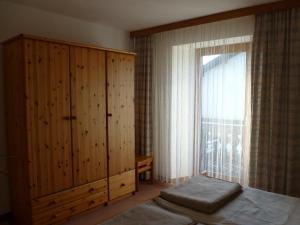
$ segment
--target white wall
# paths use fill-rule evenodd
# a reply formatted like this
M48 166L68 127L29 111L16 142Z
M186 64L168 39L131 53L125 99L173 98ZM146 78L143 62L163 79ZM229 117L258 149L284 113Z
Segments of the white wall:
M0 42L1 42L17 34L24 33L71 41L96 44L105 47L121 49L129 49L129 34L124 31L107 26L92 23L61 15L48 12L11 3L0 1Z
M129 49L129 34L124 31L107 26L97 24L84 21L69 17L15 4L7 2L0 1L0 42L21 33L37 35L41 36L69 41L80 42L94 44L104 47L120 49L124 50ZM2 55L2 47L0 44L0 172L0 215L9 211L9 198L8 177L5 171L7 171L5 155L6 155L5 141L4 110L3 74Z

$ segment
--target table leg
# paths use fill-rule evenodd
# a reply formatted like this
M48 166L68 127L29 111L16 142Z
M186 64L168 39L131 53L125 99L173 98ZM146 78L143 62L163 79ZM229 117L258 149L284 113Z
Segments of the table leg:
M154 179L153 168L153 164L150 171L151 173L151 178L150 176L151 182L153 185L154 183Z
M139 175L137 169L136 171L136 191L140 190L139 189Z

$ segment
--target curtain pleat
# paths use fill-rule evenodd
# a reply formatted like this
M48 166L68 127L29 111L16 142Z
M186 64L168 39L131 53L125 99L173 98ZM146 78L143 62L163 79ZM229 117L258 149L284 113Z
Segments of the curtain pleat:
M151 145L152 141L152 38L148 36L144 37L136 38L132 41L134 41L134 49L137 54L136 58L135 75L135 144L136 154L150 156L148 155L152 155L152 149Z
M254 187L269 191L300 197L300 8L276 12L256 16L255 30L253 43L252 64L252 99L252 124L251 141L250 164L250 185Z

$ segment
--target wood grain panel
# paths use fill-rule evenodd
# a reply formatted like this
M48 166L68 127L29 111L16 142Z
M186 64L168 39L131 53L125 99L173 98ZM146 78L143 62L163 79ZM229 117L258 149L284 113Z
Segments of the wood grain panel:
M25 39L36 40L54 43L58 44L62 44L70 46L83 47L91 49L95 49L99 50L108 51L117 52L125 54L136 55L136 53L135 52L131 52L124 50L108 48L103 47L95 45L83 43L74 42L56 39L45 37L38 36L29 34L20 34L18 35L13 37L1 43L3 44L7 44L7 43L15 41L19 39Z
M79 213L95 207L107 202L107 191L102 191L104 192L99 192L91 195L87 197L80 198L73 201L70 201L65 204L58 207L52 208L54 209L44 211L43 213L33 214L33 224L40 225L50 225L58 223L58 224L72 216Z
M107 157L106 134L106 104L105 81L105 52L99 50L77 47L71 47L71 72L72 76L71 81L72 105L72 116L77 117L72 122L73 146L73 151L74 155L73 159L74 185L80 185L107 177Z
M132 171L125 172L120 175L116 175L109 178L109 199L112 200L127 194L135 191L135 170L130 170Z
M72 46L68 43L28 37L21 35L4 43L4 59L7 144L9 156L9 165L11 189L11 206L14 224L28 225L33 224L59 224L75 214L96 206L108 201L107 164L107 117L106 58L106 52L95 47ZM116 63L112 62L110 73L114 86L110 91L111 95L113 114L120 118L120 123L116 120L112 120L111 139L118 142L114 145L113 158L113 174L120 174L124 179L126 188L114 189L114 195L120 195L134 189L133 180L125 178L124 171L134 170L134 132L133 83L134 53L118 53L114 55ZM112 177L112 187L117 187Z
M42 196L60 191L68 188L73 185L72 172L72 160L70 122L63 119L66 116L70 116L70 97L69 74L69 47L65 45L55 44L41 41L25 40L25 64L27 123L29 161L31 192L33 198Z
M13 224L22 224L27 225L31 224L31 218L27 215L31 215L30 202L29 175L28 162L26 130L26 121L25 100L24 96L25 90L24 81L25 83L23 52L23 40L18 40L4 45L4 56L5 92L5 110L6 134L7 138L6 140L7 152L9 156L9 161L8 163L10 180L10 192L11 196L10 198Z
M32 216L34 223L39 224L51 224L65 220L72 215L104 203L108 201L107 179L103 179L98 181L83 185L64 191L54 194L39 198L32 201L33 209L33 216Z
M134 132L134 56L111 52L107 52L107 74L108 114L112 115L108 117L109 163L109 177L118 174L134 169L135 165Z
M60 192L42 197L37 199L33 199L32 202L32 208L33 214L40 214L46 211L52 210L63 205L67 204L68 202L75 201L75 200L88 197L97 193L103 192L107 194L107 179L103 179L94 182L79 186Z

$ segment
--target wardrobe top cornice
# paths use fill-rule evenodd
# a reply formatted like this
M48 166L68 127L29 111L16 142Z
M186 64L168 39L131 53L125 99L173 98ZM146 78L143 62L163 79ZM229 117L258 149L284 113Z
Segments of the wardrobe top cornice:
M25 34L20 34L18 35L13 37L1 43L4 44L19 39L28 39L37 40L55 43L69 45L69 46L73 46L89 48L107 51L120 53L132 55L136 55L136 53L132 52L114 49L101 47L96 45L80 43L76 42L66 41L48 38L33 35Z

